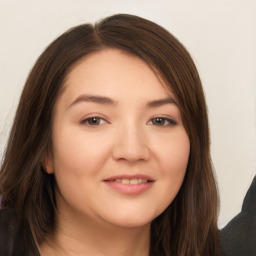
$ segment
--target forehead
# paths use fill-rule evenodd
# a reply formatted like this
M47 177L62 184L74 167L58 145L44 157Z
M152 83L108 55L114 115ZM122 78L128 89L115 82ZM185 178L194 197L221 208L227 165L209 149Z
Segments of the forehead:
M63 86L65 95L71 98L76 97L78 93L100 94L109 97L118 98L123 96L136 98L159 97L165 97L169 96L173 97L170 87L165 84L157 72L144 61L136 56L117 49L110 49L106 49L90 54L82 59L71 68L67 75Z

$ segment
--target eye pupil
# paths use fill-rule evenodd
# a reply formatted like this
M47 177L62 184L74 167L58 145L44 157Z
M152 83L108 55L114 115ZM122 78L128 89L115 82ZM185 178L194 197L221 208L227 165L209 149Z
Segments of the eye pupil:
M163 118L155 118L154 120L153 118L153 123L157 125L164 125L165 121Z
M96 117L88 119L88 123L91 125L98 125L100 123L100 119L98 118L94 118Z

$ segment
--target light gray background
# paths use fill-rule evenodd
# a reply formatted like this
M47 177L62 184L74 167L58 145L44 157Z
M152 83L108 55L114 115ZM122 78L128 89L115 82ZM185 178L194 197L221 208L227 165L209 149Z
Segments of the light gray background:
M23 85L28 73L36 59L46 46L55 38L70 27L86 22L93 22L105 16L117 13L126 13L135 14L154 21L163 26L180 39L191 53L199 70L203 83L208 103L211 129L212 148L212 157L215 168L219 186L221 201L221 208L219 222L219 226L223 227L232 217L240 211L243 198L256 172L256 11L256 1L252 0L141 0L120 1L112 0L0 0L0 134L0 156L2 156L11 124Z

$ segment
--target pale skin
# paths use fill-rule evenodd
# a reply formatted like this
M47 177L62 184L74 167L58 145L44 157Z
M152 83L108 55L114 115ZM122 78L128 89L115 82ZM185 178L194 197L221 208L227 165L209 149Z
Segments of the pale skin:
M189 139L182 123L179 107L171 90L167 90L160 78L156 74L148 65L139 58L115 49L105 49L85 57L72 68L65 79L64 90L57 100L54 110L52 132L53 150L52 154L48 154L44 162L46 172L55 175L57 184L56 195L58 213L57 218L56 229L39 248L41 256L59 255L130 256L148 256L150 245L150 223L167 208L173 200L178 192L183 181L189 156L190 146Z

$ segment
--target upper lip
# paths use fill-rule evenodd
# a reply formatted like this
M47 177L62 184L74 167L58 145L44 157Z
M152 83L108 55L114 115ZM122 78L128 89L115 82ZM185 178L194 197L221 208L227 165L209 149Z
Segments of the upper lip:
M112 176L103 180L106 181L110 181L120 179L144 179L148 181L156 181L153 178L148 175L141 174L129 175L126 174L122 175Z

